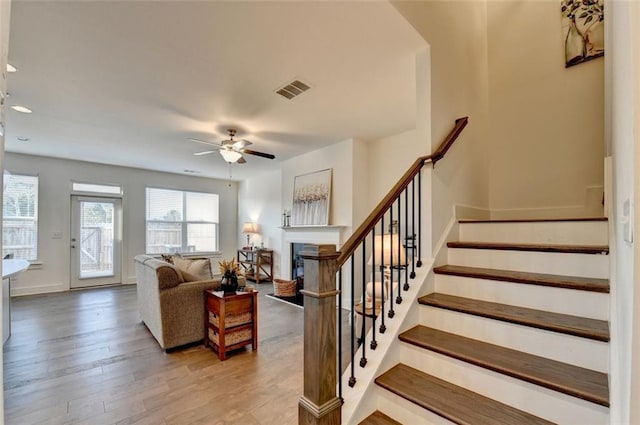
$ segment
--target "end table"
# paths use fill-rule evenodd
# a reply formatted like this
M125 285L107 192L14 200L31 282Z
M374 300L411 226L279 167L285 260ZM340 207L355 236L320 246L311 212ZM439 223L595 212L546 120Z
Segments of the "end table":
M204 290L204 346L213 348L221 361L226 360L226 352L251 344L253 350L257 350L258 342L257 330L258 328L257 291L232 295L225 295L221 292L210 290Z

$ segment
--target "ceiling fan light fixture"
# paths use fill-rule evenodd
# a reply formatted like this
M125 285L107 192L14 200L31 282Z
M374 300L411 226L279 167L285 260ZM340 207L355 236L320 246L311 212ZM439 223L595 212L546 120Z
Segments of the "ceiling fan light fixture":
M226 149L222 149L221 148L220 153L224 160L229 163L234 163L238 161L242 156L243 155L239 152L232 150Z

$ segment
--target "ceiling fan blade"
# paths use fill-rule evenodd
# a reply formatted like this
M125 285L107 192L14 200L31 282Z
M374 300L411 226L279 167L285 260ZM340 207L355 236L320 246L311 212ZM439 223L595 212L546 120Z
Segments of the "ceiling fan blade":
M270 154L256 151L247 149L243 149L242 152L248 154L263 157L263 158L274 159L275 157L275 155Z
M243 157L242 157L236 162L239 164L245 164L247 162L245 158Z
M234 141L233 146L236 149L242 149L252 144L253 143L245 139L240 140Z
M207 151L203 151L194 153L193 155L196 156L200 156L207 155L213 153L218 152L218 150L209 150Z
M219 143L218 145L217 143L203 140L194 138L187 138L187 140L199 143L208 145L210 146L219 147Z

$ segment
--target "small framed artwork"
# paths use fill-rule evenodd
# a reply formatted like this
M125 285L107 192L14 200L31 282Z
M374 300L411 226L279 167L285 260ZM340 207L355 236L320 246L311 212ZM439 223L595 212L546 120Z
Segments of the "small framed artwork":
M291 226L316 226L328 225L330 204L332 169L326 169L298 176L294 178L293 206L291 212Z
M564 44L565 62L565 67L569 67L600 57L604 55L604 0L561 0L562 30Z

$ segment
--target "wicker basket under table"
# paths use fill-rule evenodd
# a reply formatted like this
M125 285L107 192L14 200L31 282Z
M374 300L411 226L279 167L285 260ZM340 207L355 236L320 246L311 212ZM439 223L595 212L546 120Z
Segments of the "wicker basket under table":
M291 280L275 279L273 280L274 292L274 296L283 297L296 297L296 280Z

